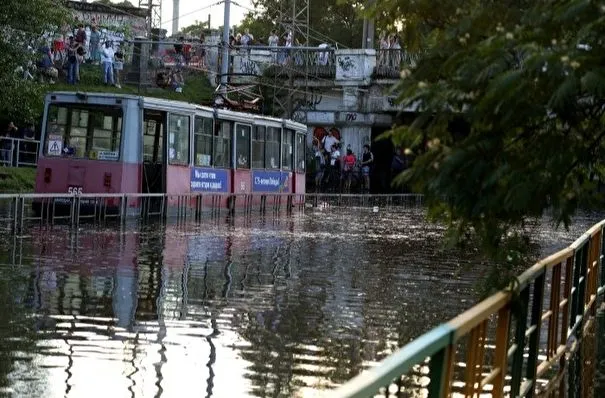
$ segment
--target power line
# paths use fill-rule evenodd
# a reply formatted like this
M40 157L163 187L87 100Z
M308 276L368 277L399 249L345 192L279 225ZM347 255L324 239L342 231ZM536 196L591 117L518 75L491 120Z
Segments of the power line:
M184 14L181 14L177 17L173 17L173 18L164 22L162 22L162 25L169 23L170 23L176 19L179 18L191 15L210 8L220 5L224 3L224 0L221 0L206 6Z
M349 48L349 47L318 31L309 26L308 25L308 29L319 36L312 36L311 34L308 36L321 42L329 41L336 44L344 48ZM232 1L231 5L232 4L239 7L252 12L258 12L257 10L244 6L236 2ZM280 10L276 10L280 15L280 17L284 18L284 13Z
M189 12L181 14L177 17L172 16L174 18L164 21L162 21L162 25L168 24L175 20L179 18L188 16L199 12L219 5L224 3L224 0L221 0L211 4ZM124 9L108 4L101 4L110 9L114 10L118 13L133 17L140 18L142 16L130 13Z
M283 85L273 84L259 80L259 81L247 84L248 86L253 85L258 85L276 89L283 88ZM355 91L359 93L366 93L366 98L371 99L384 99L385 95L369 95L366 89L355 88ZM338 100L342 100L342 97L328 94L321 93L322 97ZM294 88L287 90L294 94L305 94L305 90ZM316 77L318 80L327 82L332 84L335 81L332 79ZM300 73L300 70L286 65L282 65L285 69L289 69L291 71ZM332 87L328 88L332 91L343 92L343 88ZM205 73L212 75L220 75L216 72L208 69ZM208 45L203 48L220 48L223 46L217 45ZM267 65L276 65L271 62L256 61L256 62ZM175 44L179 44L181 42L174 42ZM257 76L257 80L262 78ZM167 44L173 42L165 42ZM287 47L279 47L285 49Z

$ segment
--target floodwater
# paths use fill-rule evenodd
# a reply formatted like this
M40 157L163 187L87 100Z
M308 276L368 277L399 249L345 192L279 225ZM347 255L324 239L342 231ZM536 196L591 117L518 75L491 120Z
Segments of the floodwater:
M2 232L0 243L0 395L31 397L246 397L306 397L341 384L427 330L467 309L477 300L477 282L488 269L473 251L442 251L443 228L425 222L422 210L372 213L372 209L343 210L314 210L290 216L215 218L198 224L129 226L124 229L84 227L75 232L61 226L50 229L29 228L21 238ZM570 243L601 217L589 215L579 218L571 233L555 232L544 226L537 230L542 250L550 252Z

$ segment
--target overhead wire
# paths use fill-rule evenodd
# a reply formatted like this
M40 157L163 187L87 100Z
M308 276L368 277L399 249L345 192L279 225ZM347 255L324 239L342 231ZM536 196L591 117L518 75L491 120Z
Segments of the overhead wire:
M309 30L320 36L314 36L308 35L312 38L317 40L321 42L325 42L326 40L336 44L345 48L349 47L320 32L316 30L309 26L308 25ZM252 12L257 12L257 10L244 6L240 4L236 1L232 1L231 4ZM280 10L277 10L281 17L288 16Z
M194 14L219 5L225 2L223 0L219 0L219 1L192 11L184 13L165 21L164 20L160 21L162 26L170 23L177 19ZM110 4L103 3L102 5L119 13L123 15L131 16L132 17L141 18L141 16L129 12L123 8Z
M266 67L276 66L286 71L300 74L300 76L294 78L311 78L316 81L323 82L329 85L331 91L344 92L344 88L340 88L334 87L334 79L332 78L320 77L314 74L308 73L291 64L278 64L272 61L262 61L256 58L254 62ZM282 89L285 87L276 84L272 84L266 81L261 80L262 76L256 76L257 82L252 83L256 85L276 89ZM368 99L384 99L385 95L373 95L369 94L367 89L356 88L348 87L358 93L364 93ZM291 94L305 94L307 91L303 89L293 87L285 89ZM338 100L342 100L342 97L328 94L322 93L322 97ZM223 46L221 45L204 45L203 48L216 48L218 52ZM217 76L221 74L212 70L208 69L204 71L208 74ZM296 47L287 48L288 49L294 52L290 57L295 57L296 53ZM323 52L322 49L315 52L316 53ZM286 49L286 47L277 47L280 49ZM242 50L246 53L249 49ZM233 76L233 73L228 74ZM244 83L249 85L250 83ZM253 49L254 47L249 48Z
M326 82L332 85L335 80L321 77L308 73L287 65L264 61L255 60L255 62L271 66L278 65L284 70L297 72L302 74L301 78L307 78L311 77L315 80ZM206 9L217 6L225 2L221 0L187 13L179 15L179 18L197 13ZM123 14L138 17L140 17L136 15L128 12L121 8L106 4L107 7L115 10ZM346 48L344 45L324 34L309 27L309 30L314 32L328 39L333 43L340 44ZM258 84L269 88L280 89L285 87L274 84L271 84L267 82L259 82ZM231 4L249 11L255 12L256 10L242 5L236 1L232 1ZM307 90L303 90L295 88L289 88L286 90L290 93L300 93L305 94ZM222 48L222 45L203 45L204 48ZM322 94L322 97L340 100L340 97ZM370 95L367 97L372 98L383 99L385 96L378 96ZM174 18L166 21L162 21L162 25L167 24L178 18ZM356 88L356 92L366 92L368 90ZM219 75L216 72L208 70L206 72L210 74ZM324 40L316 36L309 36L320 41L324 41ZM344 91L344 89L338 89L332 88L332 90L339 91ZM277 11L283 16L285 15L282 11ZM317 51L318 53L323 51Z

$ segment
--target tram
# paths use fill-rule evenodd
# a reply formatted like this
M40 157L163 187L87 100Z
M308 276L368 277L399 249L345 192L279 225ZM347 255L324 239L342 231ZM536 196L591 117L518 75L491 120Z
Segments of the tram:
M184 102L131 95L108 93L53 92L46 95L35 193L75 194L110 193L120 194L137 193L171 194L210 193L226 197L232 194L305 193L305 158L307 129L305 125L288 120L197 105ZM34 210L39 211L40 203L34 201Z

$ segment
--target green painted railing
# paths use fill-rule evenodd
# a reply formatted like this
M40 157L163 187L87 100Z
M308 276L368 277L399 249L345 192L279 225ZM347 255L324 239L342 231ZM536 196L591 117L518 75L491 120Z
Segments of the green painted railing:
M425 396L434 397L465 396L522 397L543 396L591 397L596 363L595 335L594 331L598 297L605 291L605 273L602 268L604 249L604 220L594 226L570 246L540 261L519 276L516 284L508 290L496 293L450 321L430 331L408 344L373 368L361 374L336 390L327 392L326 396L335 398L384 396L391 397Z

